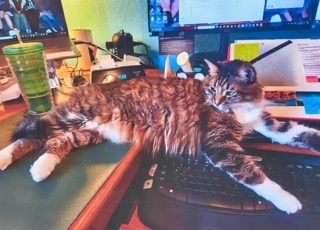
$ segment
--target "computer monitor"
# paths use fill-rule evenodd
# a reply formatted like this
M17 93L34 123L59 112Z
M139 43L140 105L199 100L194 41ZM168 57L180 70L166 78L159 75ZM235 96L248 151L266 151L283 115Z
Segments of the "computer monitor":
M6 1L0 1L0 11L4 10L4 14L7 14L9 19L12 23L13 27L17 27L23 40L27 41L31 40L33 41L45 38L52 38L59 37L67 35L66 23L61 2L61 0L49 0L45 1L41 0L32 0L27 2L26 0L27 4L22 12L22 16L17 16L13 7ZM1 44L6 43L15 42L17 41L16 36L9 24L6 22L5 18L2 18L2 23L4 28L0 32L0 40Z
M161 32L184 31L189 31L201 33L206 32L233 32L277 30L300 29L308 29L313 24L319 2L319 0L247 0L243 1L235 0L205 0L201 1L197 0L148 0L148 6L149 28L150 35L157 35Z
M51 53L49 54L65 51L66 56L61 56L61 59L68 57L79 56L80 54L76 49L69 36L65 17L62 5L61 0L28 0L20 15L18 15L13 7L9 4L7 0L0 0L0 11L3 11L5 16L2 19L3 28L0 32L0 47L7 45L18 43L17 37L12 28L17 28L23 42L41 42L44 46L46 54ZM0 65L6 65L2 49L0 49ZM57 59L60 58L58 54ZM66 52L70 51L70 53Z
M320 27L320 3L317 8L317 13L316 11L315 19L313 24L313 28L319 29Z

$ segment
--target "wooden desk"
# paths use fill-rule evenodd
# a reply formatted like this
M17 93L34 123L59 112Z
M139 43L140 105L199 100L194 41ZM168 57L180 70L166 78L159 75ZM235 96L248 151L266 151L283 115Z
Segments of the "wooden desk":
M128 152L124 158L95 195L92 198L87 205L79 214L72 224L70 225L69 229L104 229L107 224L110 220L114 212L135 176L137 172L142 165L143 161L142 154L139 154L139 148L135 145L133 145L129 152Z
M37 151L29 154L12 164L4 171L0 173L0 180L3 186L0 189L0 201L2 212L0 217L1 229L10 229L14 228L25 229L103 229L106 225L141 165L143 159L137 146L119 145L105 143L105 144L90 146L72 151L70 155L61 162L47 180L39 183L32 181L29 171L30 166L39 156ZM0 149L6 146L9 142L9 134L17 122L22 118L23 114L21 112L1 121L1 128L6 131L1 133L0 144Z
M97 192L91 198L83 209L72 222L68 229L103 229L109 221L122 198L143 162L143 158L141 154L139 154L139 149L137 145L133 145L122 160L120 162L113 172L103 184ZM0 120L3 120L24 110L26 110L26 106L22 98L15 100L2 103L2 110L0 114ZM71 90L68 87L58 93L63 96L63 92L67 92ZM30 176L27 172L23 176ZM156 72L152 71L150 72L156 75ZM33 183L30 179L30 183ZM21 161L23 161L22 157Z
M104 229L112 217L113 214L132 181L143 163L143 158L141 154L139 154L139 147L134 144L113 172L89 201L82 211L78 214L69 227L69 229ZM298 149L286 146L266 143L244 143L244 147L263 149L263 148L270 149L277 151L292 151L292 152L308 154L318 155L320 154L307 150ZM0 114L0 120L8 117L26 108L22 100L19 100L4 104L5 112ZM129 230L134 229L148 230L151 229L142 224L138 219L136 206L128 224L123 224L120 228ZM157 70L148 70L146 75L155 77L163 74ZM26 177L30 175L22 175Z
M93 196L89 200L81 212L77 214L68 229L103 229L111 218L113 213L137 172L142 164L143 157L139 153L139 146L133 145L111 174ZM23 112L22 111L26 110L26 106L22 98L16 100L5 102L1 105L2 110L0 114L0 121L11 121L6 119ZM17 171L22 164L26 162L32 162L31 159L22 158L19 162L15 163L6 170L6 176L13 178L13 174L17 174ZM22 170L26 172L21 173L21 179L25 177L29 186L33 187L36 183L31 180L28 170ZM64 174L59 178L53 180L61 180L58 182L50 184L58 184L64 181ZM1 142L1 148L8 140L7 136L2 144ZM8 228L13 223L8 220L7 224ZM47 187L50 183L42 182L46 184L41 187ZM10 124L10 129L13 129L15 124ZM8 193L2 190L3 195ZM27 229L31 226L23 226ZM72 194L66 194L67 196L72 196ZM39 216L39 223L42 218ZM16 119L18 121L21 115ZM60 213L64 213L63 209ZM56 226L61 226L57 224Z

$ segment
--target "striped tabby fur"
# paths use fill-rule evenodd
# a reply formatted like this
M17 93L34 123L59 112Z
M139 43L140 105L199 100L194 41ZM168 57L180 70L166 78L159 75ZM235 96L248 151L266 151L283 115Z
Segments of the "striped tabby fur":
M201 151L206 152L215 166L227 171L233 178L251 188L259 194L272 202L280 209L289 213L293 213L301 209L301 204L294 196L284 190L277 184L269 179L250 157L245 155L239 143L245 133L252 130L257 131L277 142L294 146L320 150L320 132L316 130L299 125L293 122L281 122L277 121L264 111L263 92L261 87L257 82L255 69L248 63L240 61L221 62L214 65L207 61L211 73L202 81L191 79L165 79L136 78L125 81L118 81L103 85L90 85L75 89L68 101L57 106L45 115L40 117L27 116L17 127L12 137L12 143L0 151L0 169L4 170L12 163L32 150L41 149L42 154L33 165L30 171L33 178L37 182L46 179L66 155L73 149L92 144L97 144L107 140L116 143L137 143L140 147L142 152L154 156L159 152L164 152L169 155L179 155L183 153L195 155Z

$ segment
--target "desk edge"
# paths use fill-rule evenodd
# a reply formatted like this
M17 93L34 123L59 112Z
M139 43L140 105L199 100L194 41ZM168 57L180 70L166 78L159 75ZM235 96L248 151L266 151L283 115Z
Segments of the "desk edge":
M139 146L136 144L134 144L110 176L101 187L98 191L92 198L85 207L71 224L68 229L70 230L91 229L104 229L111 218L126 191L130 185L136 174L142 165L143 161L143 156L139 152Z

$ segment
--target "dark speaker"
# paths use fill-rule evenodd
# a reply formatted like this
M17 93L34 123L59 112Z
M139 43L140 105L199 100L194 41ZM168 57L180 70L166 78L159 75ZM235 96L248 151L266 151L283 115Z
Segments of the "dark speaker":
M129 33L127 33L122 30L117 33L113 35L112 41L115 48L115 54L121 58L125 57L124 56L124 54L131 55L133 56L134 54L134 43L132 35Z

